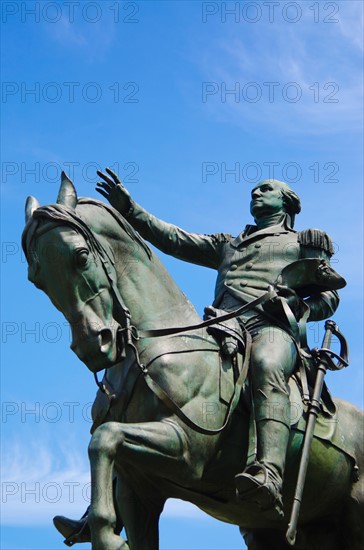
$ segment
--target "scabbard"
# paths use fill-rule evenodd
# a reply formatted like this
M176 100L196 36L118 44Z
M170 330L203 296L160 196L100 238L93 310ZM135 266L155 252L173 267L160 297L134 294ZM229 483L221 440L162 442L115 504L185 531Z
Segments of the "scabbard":
M317 374L314 389L309 408L302 450L301 458L293 503L290 520L286 534L286 540L292 546L295 544L296 534L303 493L307 472L315 426L318 415L320 411L320 400L327 368L326 364L321 360L317 366ZM332 335L336 325L333 321L327 321L325 325L326 330L323 342L322 348L326 349L330 349Z

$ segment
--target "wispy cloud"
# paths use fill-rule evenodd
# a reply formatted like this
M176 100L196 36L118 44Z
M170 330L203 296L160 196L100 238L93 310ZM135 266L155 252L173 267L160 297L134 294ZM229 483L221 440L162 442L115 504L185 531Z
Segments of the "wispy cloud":
M346 1L345 10L342 10L338 25L340 31L347 40L361 53L364 49L363 35L364 21L364 6L363 2L351 0L353 1Z
M73 51L75 56L81 55L83 60L89 63L102 60L114 42L118 25L118 20L115 20L115 16L112 12L110 6L106 3L95 3L95 7L98 11L92 15L87 15L87 10L82 9L82 5L77 5L73 16L66 10L62 11L62 15L56 24L42 23L49 40L58 43L66 52Z
M89 467L86 453L82 455L72 450L71 442L64 442L61 449L51 448L44 442L40 444L34 443L28 446L17 441L12 444L8 443L2 461L2 479L1 483L2 503L1 524L6 525L42 525L51 523L53 516L58 514L70 517L77 518L83 514L89 503L90 491L90 482ZM165 504L164 515L172 517L203 519L206 515L195 506L181 500L171 499Z
M248 28L238 24L223 25L223 32L216 32L214 42L202 43L201 55L197 59L205 82L214 82L218 85L217 92L206 97L205 108L209 115L221 121L244 127L250 122L264 124L266 129L273 128L277 131L299 132L304 135L361 130L362 120L362 70L358 48L362 35L360 24L362 17L362 8L356 7L357 2L348 2L349 6L342 4L338 23L314 23L305 10L305 17L295 25L276 20L273 25L264 20ZM235 97L233 93L224 94L224 87L232 91L236 85L238 93Z
M8 442L2 460L2 478L1 482L2 502L1 523L11 525L33 525L49 523L54 515L65 513L78 518L87 507L90 494L90 478L87 457L73 451L71 443L64 440L62 449L50 449L45 442L39 443L34 442L27 445L16 441L12 443Z
M53 26L52 38L56 41L61 42L65 48L73 46L83 47L87 45L87 38L81 27L81 29L77 27L75 23L70 21L64 14L59 21L58 24Z

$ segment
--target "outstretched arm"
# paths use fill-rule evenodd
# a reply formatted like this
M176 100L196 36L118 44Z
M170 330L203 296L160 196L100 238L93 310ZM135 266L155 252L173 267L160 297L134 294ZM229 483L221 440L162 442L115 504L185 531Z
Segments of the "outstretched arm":
M204 235L196 233L190 233L172 224L167 223L149 213L134 201L115 173L106 167L107 175L100 171L96 173L104 180L97 183L96 190L109 201L112 206L121 213L142 236L163 252L183 260L203 266L217 269L220 263L222 247L227 240L227 235Z

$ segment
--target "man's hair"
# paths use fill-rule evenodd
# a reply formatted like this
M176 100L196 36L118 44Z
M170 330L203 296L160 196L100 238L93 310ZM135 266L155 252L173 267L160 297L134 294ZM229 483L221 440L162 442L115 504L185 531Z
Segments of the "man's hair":
M282 191L284 206L288 214L291 216L292 226L294 225L295 217L301 210L301 202L298 196L286 183L280 182L282 185Z

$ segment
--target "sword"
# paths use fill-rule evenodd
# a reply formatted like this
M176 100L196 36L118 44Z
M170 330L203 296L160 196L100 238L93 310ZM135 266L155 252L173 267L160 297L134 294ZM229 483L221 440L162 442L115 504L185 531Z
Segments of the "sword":
M346 339L340 332L338 327L335 322L331 320L327 320L325 324L325 333L321 349L315 348L311 352L317 367L317 374L313 394L310 402L301 458L290 520L286 534L286 540L292 547L295 543L297 527L305 482L316 421L320 411L320 400L322 392L324 380L327 370L338 370L348 366L348 349ZM341 346L340 355L336 354L330 349L331 341L333 335L337 337ZM334 359L338 360L335 363Z

